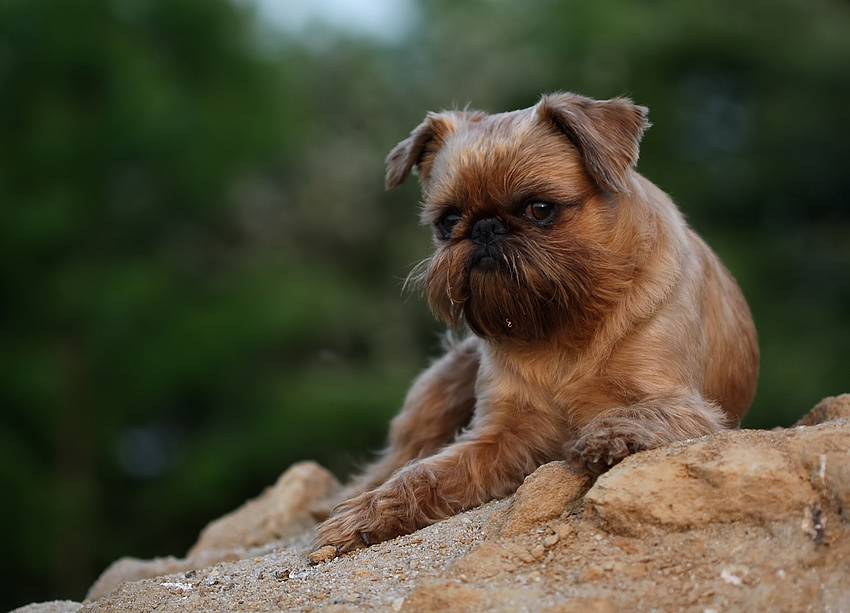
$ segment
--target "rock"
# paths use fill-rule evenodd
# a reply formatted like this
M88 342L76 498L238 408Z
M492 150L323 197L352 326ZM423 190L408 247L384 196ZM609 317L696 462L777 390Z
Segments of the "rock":
M317 501L334 494L341 487L331 473L313 462L303 462L291 466L275 483L255 499L248 501L236 510L212 522L202 531L196 544L190 549L186 558L167 557L144 560L133 558L121 558L108 567L90 588L86 596L86 600L98 600L125 581L134 581L204 568L223 562L232 561L268 553L268 544L290 536L303 533L315 524L308 509Z
M493 517L491 527L502 537L509 537L529 530L551 520L556 519L574 509L574 504L579 502L591 484L590 479L573 471L565 462L552 462L541 467L528 477L511 498L510 504L500 513Z
M76 613L82 605L77 602L64 600L62 601L55 601L31 604L14 610L9 613Z
M819 402L815 407L795 424L795 426L810 426L841 419L850 419L850 394L843 394L836 397L828 397Z
M597 598L577 598L568 602L544 609L544 613L615 613L617 609L610 600Z
M243 549L223 550L201 553L192 557L178 558L171 556L146 560L129 557L121 558L114 562L103 572L89 589L85 600L98 600L110 592L121 583L187 572L212 566L222 562L234 562L252 555L261 555L268 552L268 548L256 548L254 549Z
M309 498L322 488L283 486L284 478L257 500L212 525L187 560L126 561L116 566L113 582L146 572L174 573L123 583L86 603L32 605L22 613L108 613L147 610L196 613L213 610L252 611L406 612L539 610L548 613L570 613L574 611L677 610L816 611L843 610L850 599L850 421L844 418L841 397L825 400L795 428L766 431L730 431L633 455L591 484L559 461L544 465L528 477L513 496L481 506L405 536L337 557L309 559L313 529L304 530ZM266 515L286 506L282 497L293 495L291 523ZM296 475L326 483L321 471L294 469ZM276 541L291 528L302 533Z
M799 455L789 450L783 432L728 431L704 439L682 443L634 455L626 459L619 468L601 476L585 497L585 511L598 519L609 531L635 535L644 534L646 526L659 526L670 529L683 530L711 523L746 522L758 524L803 517L805 510L815 504L818 497L803 468Z
M89 589L86 596L86 600L98 600L107 594L118 585L126 581L132 581L166 575L189 570L190 564L188 560L171 556L164 558L157 558L150 560L145 560L129 557L124 557L115 561L103 572Z
M426 583L415 588L407 600L407 605L411 611L427 611L478 610L487 602L487 595L479 588L472 586L455 584L449 581Z
M846 521L850 521L850 450L845 429L841 423L832 420L815 427L799 427L789 431L789 447L799 459L809 481L820 496L836 513Z
M314 565L334 558L337 554L336 547L332 545L327 545L312 552L308 555L308 558Z
M255 547L293 535L301 533L315 524L309 508L317 501L330 496L341 487L331 473L313 462L303 462L294 465L279 478L275 485L267 489L257 498L247 502L237 510L210 523L202 532L197 542L187 553L190 558L204 552Z

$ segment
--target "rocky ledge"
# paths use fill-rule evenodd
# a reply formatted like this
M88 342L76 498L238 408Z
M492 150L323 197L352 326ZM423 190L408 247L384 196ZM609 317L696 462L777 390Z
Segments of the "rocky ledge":
M84 613L126 611L188 612L215 611L541 611L549 613L626 611L841 611L850 604L850 394L823 400L793 428L768 431L736 430L633 455L591 484L559 461L542 466L508 499L492 502L409 535L317 564L309 559L313 529L309 507L338 487L331 474L313 463L296 464L259 497L207 527L186 558L120 559L104 572L82 603L66 601L28 605L17 613Z

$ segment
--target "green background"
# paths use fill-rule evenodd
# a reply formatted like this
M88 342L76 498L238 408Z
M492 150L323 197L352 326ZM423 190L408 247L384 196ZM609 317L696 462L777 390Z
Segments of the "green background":
M233 0L1 0L0 5L0 467L3 610L34 600L83 597L88 584L117 556L183 555L205 523L257 494L292 462L315 458L342 477L382 445L387 425L412 378L438 350L438 326L418 295L401 293L403 277L429 251L430 231L416 226L418 193L415 181L389 193L383 190L384 155L430 111L467 105L496 112L530 105L545 91L570 90L600 98L628 95L649 108L654 125L644 138L639 169L672 196L737 277L755 315L763 355L759 392L745 426L789 425L822 397L848 391L847 342L850 337L850 4L839 0L657 1L414 1L415 19L403 36L381 38L316 24L294 35L258 23L249 4Z

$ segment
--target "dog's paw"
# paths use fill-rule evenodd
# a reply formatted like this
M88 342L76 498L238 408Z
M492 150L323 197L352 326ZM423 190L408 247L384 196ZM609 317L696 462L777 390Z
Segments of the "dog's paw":
M646 443L632 433L619 431L616 429L605 428L586 433L577 440L569 451L568 458L572 466L578 470L592 476L598 476L605 472L621 461L627 456L647 448Z
M412 531L403 526L401 521L386 509L389 501L374 491L364 493L337 506L327 520L319 526L316 540L319 547L333 545L338 555L395 537Z

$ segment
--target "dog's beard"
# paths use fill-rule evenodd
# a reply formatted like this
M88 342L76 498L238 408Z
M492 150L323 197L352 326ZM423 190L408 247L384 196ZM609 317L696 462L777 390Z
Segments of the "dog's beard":
M529 342L558 334L561 339L565 330L569 340L579 344L589 340L605 312L620 298L634 276L635 267L631 258L574 241L548 241L544 247L519 235L511 235L488 247L488 252L482 256L481 248L469 240L440 248L432 257L422 278L423 289L435 314L457 329L464 320L474 333L485 339Z

